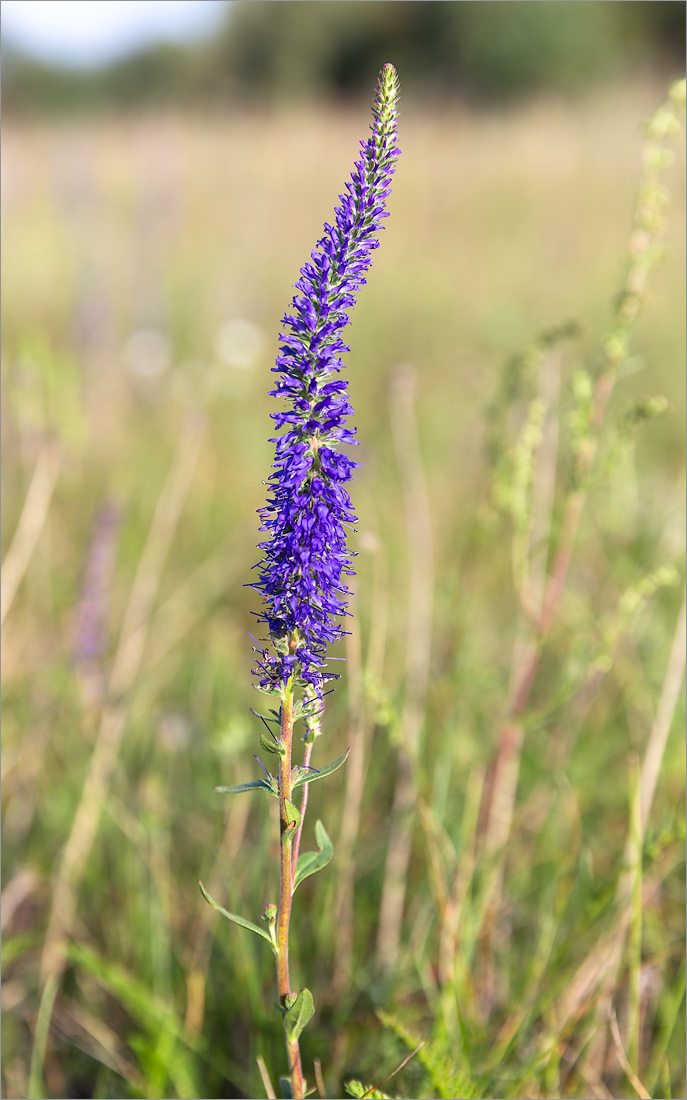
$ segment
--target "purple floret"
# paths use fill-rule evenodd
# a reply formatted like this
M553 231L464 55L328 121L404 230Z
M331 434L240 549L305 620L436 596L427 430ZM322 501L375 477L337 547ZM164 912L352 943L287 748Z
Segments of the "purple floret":
M345 527L357 522L345 484L358 464L337 449L340 444L355 444L355 429L346 425L353 411L346 394L347 381L333 378L345 365L339 356L350 350L340 335L356 302L355 293L366 283L363 274L370 267L383 217L389 216L384 206L398 153L396 126L397 79L393 66L385 66L380 76L370 137L361 143L361 154L336 210L334 225L324 224L325 233L301 271L290 313L285 314L274 372L280 377L270 395L287 400L286 410L271 414L278 433L267 503L259 512L268 539L260 544L264 556L258 564L259 579L253 586L263 594L264 606L259 618L269 626L270 642L256 650L260 656L255 672L263 689L279 689L293 675L315 688L318 696L327 677L323 671L327 645L343 636L341 617L346 614L348 588L343 578L352 575L352 553L347 549Z

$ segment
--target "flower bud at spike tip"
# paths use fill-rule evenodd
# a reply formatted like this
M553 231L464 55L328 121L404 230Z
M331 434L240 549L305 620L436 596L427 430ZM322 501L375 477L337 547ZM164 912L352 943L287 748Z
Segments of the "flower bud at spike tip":
M343 578L352 574L352 552L347 549L345 527L357 522L346 486L357 463L339 450L340 444L355 444L355 430L346 425L353 411L347 399L347 382L338 376L344 366L340 355L350 350L341 338L377 246L397 156L397 130L398 79L394 67L386 64L379 75L370 136L361 143L361 153L335 211L333 224L325 224L324 233L300 273L291 310L284 317L274 373L279 377L271 395L286 401L286 409L272 414L278 434L267 503L259 512L267 539L259 545L264 557L258 564L259 579L252 585L264 596L260 620L267 624L270 639L258 647L255 673L263 690L279 692L293 676L310 686L321 700L323 683L332 676L323 674L327 645L342 637L341 617L346 614L348 589ZM310 726L305 736L313 738L316 732Z

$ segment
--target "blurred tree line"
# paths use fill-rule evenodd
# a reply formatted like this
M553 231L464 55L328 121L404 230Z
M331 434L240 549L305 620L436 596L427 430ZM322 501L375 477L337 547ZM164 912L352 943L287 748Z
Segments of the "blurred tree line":
M371 77L385 61L392 60L403 75L404 88L419 97L459 95L476 101L496 101L547 88L574 93L594 82L648 69L661 70L668 78L685 67L685 4L680 0L492 0L241 0L233 0L220 31L211 40L191 45L156 44L108 65L84 71L57 67L27 58L8 47L3 48L3 101L10 113L38 113L105 108L135 108L151 104L228 105L290 97L368 95Z

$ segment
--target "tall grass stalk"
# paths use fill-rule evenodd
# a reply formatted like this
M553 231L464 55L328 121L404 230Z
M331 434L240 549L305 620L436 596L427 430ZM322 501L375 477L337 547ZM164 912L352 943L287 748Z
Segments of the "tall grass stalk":
M485 853L503 856L511 828L524 734L523 722L544 650L558 611L573 556L577 534L589 491L591 478L609 402L621 367L630 355L630 340L643 303L647 278L662 252L660 246L665 219L665 196L661 181L662 173L673 157L670 148L684 109L684 81L673 87L669 98L649 122L644 149L637 207L632 228L626 278L616 300L614 325L603 341L598 365L586 378L578 435L575 441L573 482L564 503L550 570L538 603L533 603L531 590L519 589L520 601L526 616L512 671L506 716L492 765L483 811L482 836ZM498 903L498 877L490 910L493 914Z
M378 925L377 952L381 966L389 971L396 967L401 941L405 896L413 833L412 824L416 800L417 770L431 665L433 591L434 587L432 533L428 493L419 444L414 404L415 378L413 370L406 365L397 369L391 384L391 421L396 454L402 482L408 553L408 582L405 677L405 698L399 722L399 746L396 777Z
M76 915L78 890L100 823L100 818L126 726L127 710L121 701L132 688L139 673L149 622L163 567L184 499L190 486L201 441L200 427L198 421L188 421L180 439L175 461L159 499L149 534L131 590L118 647L108 685L108 696L103 708L89 767L73 823L54 877L49 918L41 954L40 979L44 989L39 1018L47 1014L48 1024L57 989L66 965L66 946L73 929ZM39 1052L33 1063L32 1082L44 1060L40 1048L47 1035L48 1025L36 1030L35 1043Z

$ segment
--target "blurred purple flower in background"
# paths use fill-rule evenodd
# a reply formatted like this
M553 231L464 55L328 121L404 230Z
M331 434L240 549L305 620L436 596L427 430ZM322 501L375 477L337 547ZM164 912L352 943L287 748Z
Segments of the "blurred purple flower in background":
M120 517L119 509L111 501L101 507L94 521L92 538L85 566L79 601L75 609L72 634L72 647L74 660L87 696L92 701L100 697L103 690L103 678L102 661L107 643L107 622L110 591Z

